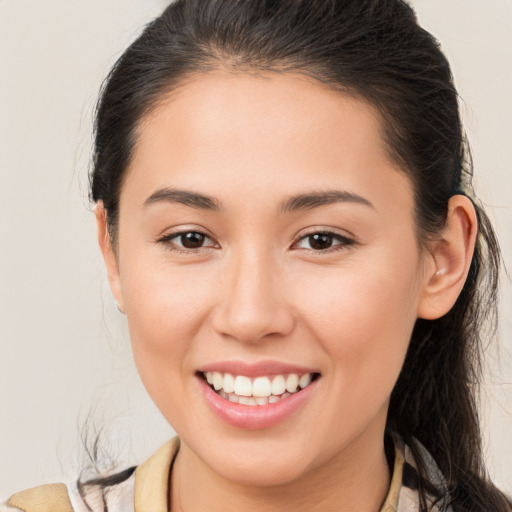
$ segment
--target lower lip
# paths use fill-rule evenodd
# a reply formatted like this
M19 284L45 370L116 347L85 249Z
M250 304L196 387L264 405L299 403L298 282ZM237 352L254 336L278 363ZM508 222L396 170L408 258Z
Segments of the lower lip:
M235 403L223 398L210 388L210 387L201 377L197 377L200 383L202 393L210 407L217 416L234 427L253 430L269 428L278 424L285 420L301 407L310 397L320 379L317 379L301 390L273 404L251 406Z

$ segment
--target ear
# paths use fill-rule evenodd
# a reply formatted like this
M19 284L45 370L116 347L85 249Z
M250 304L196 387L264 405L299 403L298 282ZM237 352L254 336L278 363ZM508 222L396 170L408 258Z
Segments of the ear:
M124 302L120 279L119 267L117 257L108 229L106 211L102 201L98 201L95 210L95 214L97 226L97 232L98 242L102 253L106 268L111 290L118 307L124 313Z
M425 269L423 294L420 300L418 311L418 318L433 320L445 315L452 307L456 301L463 287L468 274L474 251L477 236L478 224L475 209L470 199L462 195L455 195L449 200L447 219L440 237L431 243Z

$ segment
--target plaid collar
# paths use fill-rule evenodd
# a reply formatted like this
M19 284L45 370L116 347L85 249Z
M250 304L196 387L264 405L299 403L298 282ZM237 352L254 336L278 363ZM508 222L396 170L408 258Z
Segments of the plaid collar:
M9 504L27 511L37 510L33 506L34 501L48 503L47 499L57 499L63 492L62 507L52 507L52 512L96 512L104 510L106 505L110 512L168 512L168 488L172 466L180 447L180 439L176 436L164 445L151 457L136 469L129 479L111 488L105 494L97 487L88 490L85 504L75 482L67 486L60 484L58 497L54 486L44 486L35 489L38 493L36 497L32 496L35 490L24 491L12 497ZM419 512L418 474L415 460L411 450L398 435L391 434L394 445L394 456L393 471L389 491L379 512ZM432 457L424 447L418 443L418 448L424 461L428 479L439 489L445 489L442 498L436 501L427 496L428 511L433 512L453 512L447 501L449 497L443 477Z
M179 450L180 443L179 438L175 436L142 465L137 468L135 476L135 512L168 512L168 483L172 464ZM392 435L395 448L393 473L389 490L380 512L419 512L418 476L416 462L410 449L398 435ZM432 457L425 448L420 445L420 450L427 466L428 475L432 482L443 487L444 480ZM430 500L432 512L443 510L450 512L451 508L444 508L442 502L436 505Z

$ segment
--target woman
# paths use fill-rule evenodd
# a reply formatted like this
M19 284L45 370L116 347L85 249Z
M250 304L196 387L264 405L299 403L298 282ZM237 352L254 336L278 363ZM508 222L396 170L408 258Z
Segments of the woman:
M68 486L56 485L13 495L7 506L24 510L77 510L196 511L209 510L510 511L511 503L487 478L483 467L476 403L481 344L479 329L495 299L499 253L492 228L471 189L471 170L449 66L432 36L419 27L410 8L399 0L246 1L186 0L173 3L122 56L107 79L98 107L91 195L96 205L98 236L114 297L128 321L135 360L146 390L179 435L138 468Z

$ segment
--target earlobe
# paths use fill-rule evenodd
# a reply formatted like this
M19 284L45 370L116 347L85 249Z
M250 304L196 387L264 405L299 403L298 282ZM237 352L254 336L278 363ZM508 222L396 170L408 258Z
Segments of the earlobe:
M108 229L106 211L102 201L98 201L95 210L95 214L97 226L97 232L98 242L105 264L109 281L110 287L119 310L124 312L124 303L120 279L119 269L117 257Z
M446 223L439 238L431 243L428 269L424 278L423 291L418 310L418 317L431 320L439 318L448 312L456 301L463 287L469 271L475 247L478 225L475 209L470 199L461 195L454 195L449 202Z

